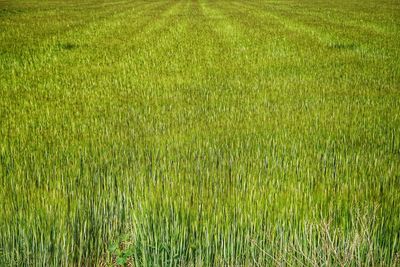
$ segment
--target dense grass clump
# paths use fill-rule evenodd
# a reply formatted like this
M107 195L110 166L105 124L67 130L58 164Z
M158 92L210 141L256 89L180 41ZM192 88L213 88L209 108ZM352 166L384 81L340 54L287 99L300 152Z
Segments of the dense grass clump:
M273 1L222 1L200 0L153 1L47 0L0 0L0 266L87 266L112 264L142 266L393 266L399 265L400 237L400 2L395 0Z

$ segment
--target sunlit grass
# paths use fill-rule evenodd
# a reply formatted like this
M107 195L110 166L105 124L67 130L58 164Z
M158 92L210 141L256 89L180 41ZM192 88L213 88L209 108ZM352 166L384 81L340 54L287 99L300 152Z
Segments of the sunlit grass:
M24 1L0 1L0 266L85 266L115 264L131 264L135 266L266 266L273 265L302 266L395 266L399 264L400 202L400 73L399 44L400 6L398 1L234 1L189 0L173 1Z

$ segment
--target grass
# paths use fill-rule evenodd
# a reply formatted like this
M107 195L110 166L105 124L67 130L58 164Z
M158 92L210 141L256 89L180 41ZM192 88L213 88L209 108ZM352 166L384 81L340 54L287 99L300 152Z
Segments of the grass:
M396 0L266 1L217 1L205 0L155 1L45 0L0 0L0 266L86 266L101 265L168 266L395 266L399 264L400 240L400 2Z

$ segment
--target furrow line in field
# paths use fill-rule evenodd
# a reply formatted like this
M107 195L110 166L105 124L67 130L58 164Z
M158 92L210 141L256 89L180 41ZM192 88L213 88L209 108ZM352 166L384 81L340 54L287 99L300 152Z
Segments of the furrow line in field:
M137 2L133 6L131 2L125 6L118 6L114 9L106 8L90 10L85 10L85 16L81 10L67 11L61 8L56 10L53 7L46 10L41 9L27 13L19 13L7 18L0 22L0 27L4 27L5 31L0 31L0 37L5 48L14 49L10 51L15 53L23 51L28 47L32 50L32 46L36 48L42 47L45 42L55 38L60 37L74 31L78 31L95 24L100 25L103 21L112 20L116 17L120 17L122 13L130 12L129 10L138 8L138 12L155 4L146 2ZM10 47L10 40L15 41L16 38L22 38L21 43L17 43ZM53 20L55 21L55 25L48 25ZM15 26L10 30L9 25Z
M23 55L23 59L20 63L17 59L10 58L8 64L2 64L1 66L6 74L11 71L13 74L18 73L25 75L36 72L41 69L45 69L54 63L59 62L62 58L64 56L68 57L70 54L63 52L64 46L69 44L72 49L83 47L84 48L90 48L90 44L95 45L97 41L104 36L109 35L109 40L118 39L118 36L114 36L115 31L123 26L122 22L125 21L130 26L129 30L136 29L136 34L143 32L145 28L151 26L157 21L151 16L141 16L146 13L157 12L153 14L162 14L162 12L167 12L170 7L170 3L164 2L163 5L158 4L149 6L145 9L137 13L131 10L127 10L104 21L94 22L88 25L84 28L78 31L69 31L61 36L44 41L41 45L42 54L35 51L34 55L31 55L31 52L27 51L27 55ZM132 29L132 20L134 22L134 26ZM147 18L145 19L137 20L139 18ZM134 31L130 31L131 35Z
M271 5L258 5L252 2L245 2L245 4L263 12L274 14L285 19L289 18L294 23L298 23L302 26L306 27L311 32L318 32L320 35L323 31L331 33L325 35L335 41L345 40L349 43L353 42L373 47L379 50L383 48L394 51L395 53L397 47L394 38L399 31L399 29L394 22L388 18L385 27L377 25L370 25L366 19L354 18L349 18L346 16L335 15L331 8L327 8L323 10L315 10L311 8L307 9L307 6L299 6L299 8L295 9L288 4L284 8ZM382 38L387 41L382 43ZM294 24L294 28L296 28L298 24ZM244 4L244 2L239 3Z
M322 10L319 6L318 10L315 6L308 5L303 2L296 4L292 2L284 3L279 5L275 2L269 3L270 2L257 3L250 1L241 1L241 3L255 7L260 10L264 10L269 11L273 10L280 13L285 12L289 13L294 16L299 15L308 17L310 19L314 19L315 23L328 22L340 26L349 26L363 31L369 33L379 34L384 36L389 35L395 35L396 25L393 20L395 16L395 12L393 12L393 18L381 18L384 23L378 24L370 17L376 15L369 12L361 12L354 7L345 8L346 12L342 9L340 10L331 4L327 4Z
M278 22L290 31L300 33L317 42L327 48L343 47L363 57L374 56L378 54L379 58L385 58L389 57L388 51L381 49L377 50L370 45L365 43L361 44L355 44L353 39L329 32L324 32L315 27L308 26L303 23L296 21L296 19L277 14L273 10L269 11L265 10L260 11L260 9L255 6L251 6L240 2L234 2L233 5L243 13L245 9L249 15L255 19L264 19L268 18L273 19Z
M268 81L271 77L265 75L263 67L270 62L269 59L273 58L276 53L272 47L273 43L267 43L262 46L254 47L256 40L252 40L250 36L246 35L231 18L226 16L215 2L202 2L202 8L209 22L212 33L218 44L219 51L217 60L230 68L225 68L225 73L229 79L230 86L235 88L236 95L235 95L237 103L232 105L242 111L238 112L240 116L236 118L238 122L237 126L251 122L255 128L248 128L249 133L258 129L265 129L261 126L264 118L260 117L260 113L265 112L266 96L271 94L272 89L268 85ZM247 84L242 84L240 80L246 80Z
M349 57L351 55L356 57L358 61L362 62L366 61L373 62L382 66L383 67L376 71L382 71L382 74L388 75L390 79L388 84L385 90L395 87L399 80L399 69L400 61L393 61L392 58L398 58L399 52L397 45L389 40L386 45L382 45L380 41L372 43L362 42L358 42L349 36L345 36L339 32L323 31L316 26L312 27L300 22L294 17L288 17L274 13L274 10L269 11L265 10L261 11L255 6L250 6L240 2L234 2L233 5L243 13L245 9L251 18L261 20L265 20L267 17L273 19L289 30L306 36L311 40L315 40L318 42L312 46L315 46L328 50L346 53ZM314 51L310 50L310 54L314 54Z

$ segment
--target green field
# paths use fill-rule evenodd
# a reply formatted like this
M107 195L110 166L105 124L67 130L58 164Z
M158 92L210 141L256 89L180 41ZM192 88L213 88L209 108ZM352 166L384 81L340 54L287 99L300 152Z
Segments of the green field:
M306 0L302 1L254 0L219 1L215 0L136 1L122 0L0 0L0 266L107 266L111 265L148 266L398 266L400 262L400 0Z

